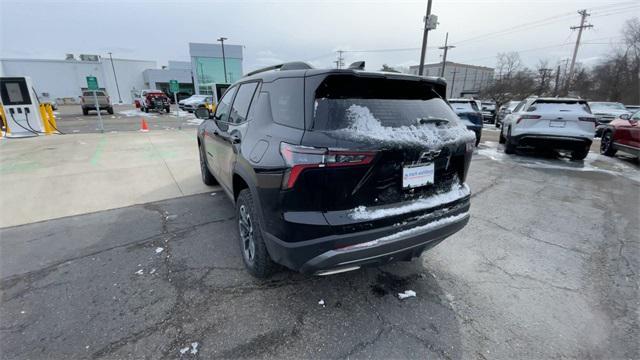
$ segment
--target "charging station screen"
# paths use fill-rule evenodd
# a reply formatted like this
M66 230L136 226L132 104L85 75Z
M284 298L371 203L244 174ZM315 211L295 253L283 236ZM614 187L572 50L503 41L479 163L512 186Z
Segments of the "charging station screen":
M17 83L8 83L4 86L6 86L9 99L10 102L15 103L22 102L24 101L19 84Z
M17 105L30 105L31 101L28 90L26 82L24 78L0 78L0 95L2 99L2 103L6 106Z

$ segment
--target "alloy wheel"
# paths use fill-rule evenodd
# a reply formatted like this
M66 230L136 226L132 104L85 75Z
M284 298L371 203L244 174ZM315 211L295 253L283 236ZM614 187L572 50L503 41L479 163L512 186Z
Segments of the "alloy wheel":
M239 230L242 243L243 254L246 260L250 263L254 262L255 254L255 246L253 230L253 224L250 216L245 205L241 205L239 209L239 217L238 221L239 225Z

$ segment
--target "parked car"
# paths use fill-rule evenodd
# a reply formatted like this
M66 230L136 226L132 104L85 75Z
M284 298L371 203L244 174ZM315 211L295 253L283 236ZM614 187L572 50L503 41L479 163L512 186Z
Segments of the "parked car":
M504 118L505 117L512 112L515 108L521 101L519 100L514 100L504 103L506 104L501 105L497 113L496 118L496 126L498 129L501 125Z
M473 131L476 135L475 146L479 144L481 138L483 125L483 116L478 105L478 101L469 99L450 99L448 100L454 111L460 118L469 130Z
M634 156L640 157L640 111L637 111L631 115L625 114L607 124L602 136L601 143L600 152L605 155L610 156L614 156L617 151L625 152Z
M180 109L192 113L199 108L205 108L207 104L213 104L213 95L193 95L185 100L179 102Z
M523 146L543 149L564 150L571 151L571 160L583 160L587 155L594 136L596 119L585 100L570 98L530 98L523 101L508 115L504 118L498 142L505 144L505 153L513 154L518 146Z
M485 101L481 102L482 107L481 110L482 111L483 121L487 123L495 123L496 119L496 110L495 103L493 102L488 101Z
M622 115L632 113L628 110L627 110L623 104L615 102L588 102L592 113L596 116L597 120L596 127L597 127L596 134L599 137L601 134L598 129L598 125L605 125L609 123L614 119Z
M252 72L230 87L221 99L211 119L206 109L197 109L196 116L204 119L197 132L202 180L207 185L219 184L235 205L239 232L239 246L246 269L256 277L267 277L279 264L303 273L327 275L400 260L410 260L464 227L469 218L470 194L465 182L473 149L473 134L466 129L445 101L446 81L409 75L372 73L355 69L314 69L303 63L292 63Z
M109 96L105 90L99 90L95 91L95 98L94 95L94 91L88 90L83 90L83 93L81 97L81 106L83 115L88 115L90 111L96 111L96 98L97 96L98 107L99 111L106 110L110 114L115 114Z
M54 111L58 109L58 105L56 100L51 98L50 94L48 93L43 93L38 97L39 103L43 104L47 104L47 103L51 105L52 110L54 110Z
M141 111L147 112L152 111L158 111L156 112L166 111L166 113L170 113L170 100L163 91L157 90L141 90L141 98L139 99Z

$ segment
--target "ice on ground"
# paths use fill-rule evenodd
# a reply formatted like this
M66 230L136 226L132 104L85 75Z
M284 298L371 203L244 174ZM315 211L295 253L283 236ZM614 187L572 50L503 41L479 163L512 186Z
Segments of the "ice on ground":
M416 292L412 290L406 290L402 293L398 293L398 296L400 300L402 300L411 297L416 297Z
M392 127L383 126L379 120L375 118L371 112L367 107L353 104L349 107L346 115L350 122L350 126L344 129L336 130L335 133L342 136L391 142L419 144L429 148L440 148L448 144L463 142L471 142L475 141L475 133L469 130L464 126L460 124L451 124L443 126L438 126L435 124L412 125L408 126Z
M186 347L179 349L180 354L184 354L188 352L190 348L191 347L186 346L188 347Z
M156 271L156 270L154 267L150 272L150 274L154 274Z
M338 249L335 251L346 251L355 249L364 248L381 245L386 242L392 241L419 233L428 231L432 229L447 225L461 220L470 215L466 212L457 215L443 218L424 225L418 226L370 241L349 246Z
M155 250L155 251L157 254L162 252L164 249L165 248L159 247L158 246Z
M167 220L172 220L177 218L177 215L169 215L164 218Z
M195 117L195 115L186 111L179 110L177 114L178 117ZM172 111L171 114L175 114L175 111Z
M144 270L143 269L140 269L134 273L138 275L142 275L144 274Z
M198 350L197 348L198 348L199 343L197 342L193 342L192 341L191 346L192 347L190 353L193 354L197 354Z
M324 308L325 306L325 302L322 298L318 303L318 304L323 306Z
M214 196L217 194L214 192L210 194L210 196Z
M355 220L372 220L392 216L400 215L416 211L424 210L430 208L455 201L470 195L470 188L465 184L463 185L454 185L449 191L438 193L429 197L419 199L404 205L396 207L370 210L363 206L356 208L350 213L350 217Z
M130 109L132 110L127 110L119 111L118 114L129 117L141 116L148 117L154 117L158 116L156 114L148 113L143 112L136 109Z

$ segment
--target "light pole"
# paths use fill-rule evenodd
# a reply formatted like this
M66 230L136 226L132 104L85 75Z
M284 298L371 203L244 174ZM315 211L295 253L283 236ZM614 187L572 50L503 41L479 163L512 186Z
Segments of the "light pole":
M226 61L224 49L224 41L228 39L224 37L220 37L217 41L221 42L222 52L223 62L223 66L225 81L225 83L228 83L227 76L226 65Z
M113 61L112 54L111 52L108 52L110 59L111 64L114 76L115 82L119 100L119 103L122 104L122 101L119 89L118 80L117 82L117 77Z

